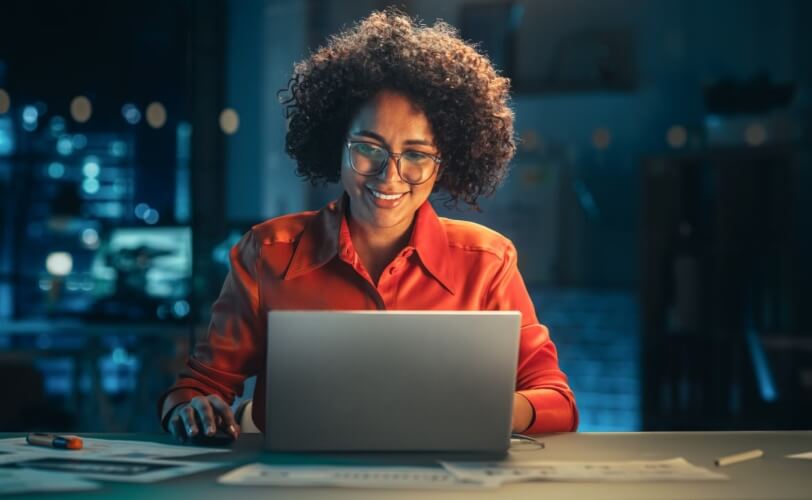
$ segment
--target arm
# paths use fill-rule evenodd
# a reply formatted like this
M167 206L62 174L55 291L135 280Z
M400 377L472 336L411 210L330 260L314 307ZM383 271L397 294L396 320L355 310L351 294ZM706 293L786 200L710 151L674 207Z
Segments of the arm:
M506 250L502 265L496 275L485 304L485 310L518 310L522 315L517 373L517 392L514 398L514 428L530 434L576 431L578 423L578 414L573 393L569 387L566 375L559 368L556 348L549 335L548 329L538 322L533 305L518 269L515 247L511 243ZM520 427L530 421L525 430Z
M206 338L197 342L194 351L179 374L174 385L159 398L158 409L163 428L167 429L170 418L181 405L185 405L198 396L218 397L230 405L238 394L242 393L244 379L258 372L264 352L264 338L266 319L261 313L256 269L259 256L259 245L250 231L232 249L230 255L231 269L226 278L219 297L212 308L212 316ZM183 418L188 430L189 419Z

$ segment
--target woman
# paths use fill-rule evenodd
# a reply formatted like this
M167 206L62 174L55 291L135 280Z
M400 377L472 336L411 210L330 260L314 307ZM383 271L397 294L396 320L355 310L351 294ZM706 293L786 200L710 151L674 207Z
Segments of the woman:
M522 317L519 359L513 407L513 431L533 433L576 430L577 424L575 401L546 328L539 323L517 266L515 248L507 238L476 224L437 217L427 198L435 191L445 192L451 205L461 201L475 207L478 196L491 194L502 180L514 152L513 114L508 105L509 81L497 75L487 58L458 38L452 27L440 22L429 28L394 10L374 13L296 65L283 100L289 116L286 150L296 160L298 173L313 182L342 182L344 196L319 211L281 216L253 227L231 251L231 269L213 309L207 340L199 343L174 386L161 397L159 409L164 427L180 438L214 434L219 427L237 438L240 429L229 406L248 376L265 373L265 316L269 309L383 309L520 310ZM264 380L260 375L254 395L253 419L261 428L264 422Z

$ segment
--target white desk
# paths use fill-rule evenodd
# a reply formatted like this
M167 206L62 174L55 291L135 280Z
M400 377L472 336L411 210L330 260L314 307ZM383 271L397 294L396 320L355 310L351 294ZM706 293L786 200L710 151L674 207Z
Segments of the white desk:
M217 454L189 458L202 461L230 461L232 466L192 476L148 485L106 483L104 488L97 491L47 496L60 498L181 499L264 499L391 499L396 500L412 498L455 499L487 498L541 500L568 499L578 500L599 499L633 500L638 499L757 499L761 500L812 499L812 461L785 458L786 454L812 451L812 431L798 432L630 433L583 433L542 436L547 449L514 453L528 460L600 460L663 459L682 456L694 464L714 469L713 458L755 448L765 450L764 458L718 469L731 477L730 481L683 483L522 483L506 485L497 490L477 491L406 491L359 489L301 488L267 488L224 486L216 483L216 478L231 468L256 461L282 463L317 461L325 456L309 455L279 455L263 453L261 435L244 435L234 446L234 454ZM389 455L370 459L383 462L419 463L429 461L434 457L409 455L401 457ZM97 437L169 441L166 436L117 434ZM351 460L367 459L369 455L352 455ZM35 495L20 498L39 498Z

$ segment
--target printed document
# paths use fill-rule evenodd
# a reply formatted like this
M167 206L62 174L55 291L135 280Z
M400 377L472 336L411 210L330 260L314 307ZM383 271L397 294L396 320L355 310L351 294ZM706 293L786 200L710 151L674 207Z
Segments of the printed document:
M509 462L440 462L444 468L454 475L458 480L475 482L491 486L498 486L505 483L536 480L590 482L636 482L728 480L728 476L691 464L682 457L668 460L654 461L620 461L586 462L551 461Z
M1 468L0 473L0 495L7 494L19 494L37 492L82 491L97 489L101 487L96 483L77 478L70 475L54 474L34 470L7 468Z
M440 467L412 467L370 466L366 467L352 466L333 466L321 465L309 466L273 465L254 463L231 471L217 479L220 484L249 486L328 487L403 489L483 489L490 485L458 481L452 474Z
M72 457L103 457L141 459L185 457L210 453L219 453L232 451L228 448L208 447L164 444L144 441L136 441L90 438L82 438L84 447L80 450L68 450L29 445L23 437L0 439L0 453L13 453L36 454L52 456L64 456L68 454Z

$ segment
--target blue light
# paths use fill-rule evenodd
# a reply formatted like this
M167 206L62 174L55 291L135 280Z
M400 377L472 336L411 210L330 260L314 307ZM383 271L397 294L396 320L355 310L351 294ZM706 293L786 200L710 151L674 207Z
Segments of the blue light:
M66 126L66 122L64 118L60 116L55 116L50 119L49 125L51 134L55 137L57 137L63 133L64 133Z
M173 308L173 313L177 318L181 318L185 317L189 314L190 310L190 306L188 302L184 300L179 300L174 303Z
M762 399L767 402L775 402L778 398L778 393L774 382L772 373L764 350L757 333L753 327L749 326L746 333L748 347Z
M112 357L113 362L117 364L123 364L128 362L128 356L126 350L120 347L118 347L113 350Z
M82 149L86 146L88 141L86 136L82 134L77 134L73 136L72 141L73 148L76 150Z
M58 153L64 156L69 156L73 151L73 144L72 139L68 136L64 135L59 137L56 144L56 149Z
M24 109L22 113L22 118L25 123L30 125L32 124L36 124L39 114L35 106L27 105Z
M159 214L157 210L150 208L144 214L144 221L148 224L152 225L156 224L159 220Z
M138 204L137 204L134 210L135 216L140 219L144 219L145 215L150 208L146 203L140 203Z
M127 144L123 141L118 140L110 142L108 149L109 154L114 157L119 157L117 158L124 157L127 153Z
M707 127L712 128L717 128L722 126L723 122L722 118L717 115L710 114L705 117L705 123Z
M55 179L62 178L65 172L65 167L62 163L58 162L51 162L48 167L48 174L50 177Z
M14 152L15 146L14 134L11 121L8 117L0 117L0 156L9 156Z
M82 183L82 188L86 193L90 194L94 194L98 192L100 187L99 181L94 178L91 177L83 179L85 180Z
M141 118L141 113L136 106L130 103L128 103L123 105L122 110L122 114L125 120L130 124L134 125L140 122Z
M85 160L82 170L83 174L89 178L95 178L99 176L100 170L99 159L95 156L88 156Z

